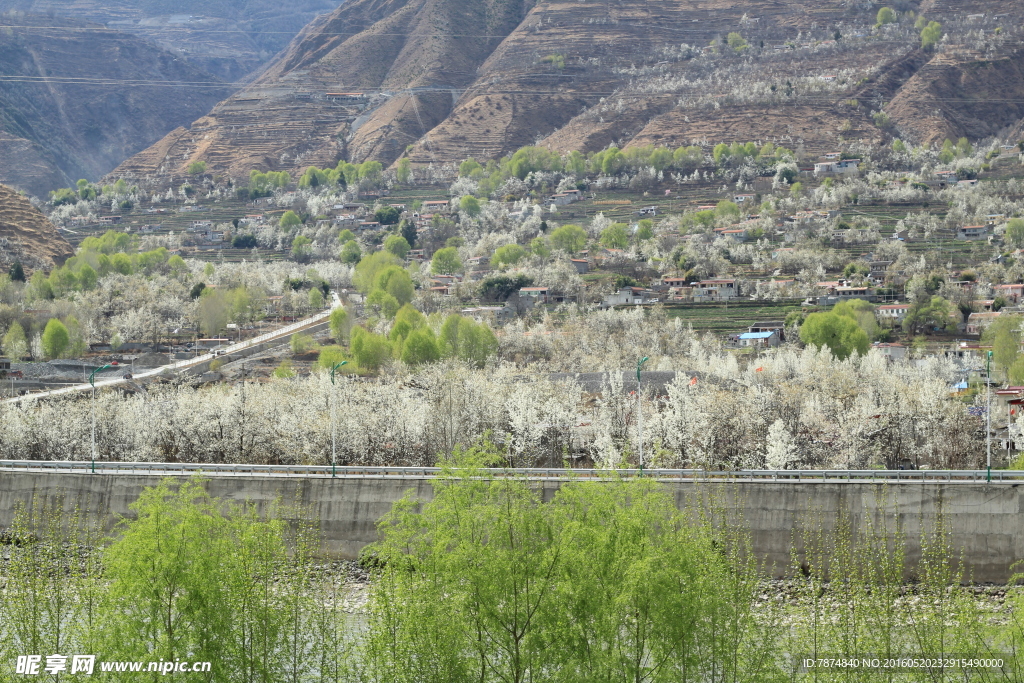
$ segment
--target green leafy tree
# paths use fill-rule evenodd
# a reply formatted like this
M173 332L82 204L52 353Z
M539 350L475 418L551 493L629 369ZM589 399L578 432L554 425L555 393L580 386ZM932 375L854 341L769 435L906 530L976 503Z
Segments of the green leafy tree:
M402 157L398 162L396 170L396 178L399 183L403 184L407 184L411 183L413 177L411 167L411 160L407 157Z
M939 159L941 163L951 163L956 157L956 149L954 143L947 138L944 142L939 154Z
M861 354L865 354L869 347L868 337L852 318L836 314L832 312L820 312L809 314L800 328L800 339L806 344L818 347L828 347L835 357L842 360L847 358L855 351Z
M401 215L399 210L396 207L386 206L376 210L374 214L374 219L383 225L393 225L398 223Z
M880 27L887 24L895 23L898 18L895 10L889 7L884 7L879 9L876 16L876 27Z
M368 293L373 289L378 273L386 268L393 266L401 266L401 261L392 253L385 251L378 251L366 256L359 261L352 279L354 286L363 293Z
M10 269L9 274L11 280L17 282L26 282L26 277L24 269L20 261L15 261Z
M481 300L501 302L506 301L513 293L518 292L521 288L532 286L533 279L522 273L512 275L493 275L486 278L481 282L480 291Z
M490 262L493 267L497 268L515 265L519 263L528 253L524 248L517 244L509 244L498 248L492 256Z
M362 252L356 240L352 239L345 243L340 253L339 257L342 262L350 265L359 263L362 257Z
M329 318L329 326L332 338L339 344L347 339L352 327L352 321L349 312L343 307L339 306L331 311Z
M460 272L463 268L461 261L458 254L458 249L454 247L446 247L436 251L433 256L431 263L431 272L434 274L454 274Z
M408 220L404 220L399 224L398 233L404 238L411 248L415 246L418 236L418 231L414 222Z
M403 343L401 357L403 362L414 367L438 360L441 356L437 341L432 331L427 327L421 327L410 332Z
M402 235L391 235L384 241L384 249L393 254L400 259L404 259L412 247Z
M357 239L350 229L344 229L339 232L338 239L339 243L343 245L352 240Z
M69 204L76 204L79 200L79 196L77 192L69 188L62 188L55 191L50 191L51 203L55 206L59 206Z
M541 147L529 146L518 149L512 156L509 162L509 169L512 174L521 180L525 179L531 172L551 170L558 157L549 150Z
M587 240L587 233L582 227L572 224L566 224L554 230L551 234L549 239L552 246L556 249L562 250L569 254L573 254L579 252L586 246Z
M232 246L237 249L249 249L256 248L258 245L257 238L252 234L244 234L240 235L236 235L232 241Z
M297 235L292 242L291 251L293 258L301 262L309 260L312 252L312 239L303 235Z
M279 223L280 227L290 230L302 224L303 222L301 218L294 211L288 210L282 216Z
M399 266L388 266L380 271L376 276L373 289L385 291L397 300L400 305L408 304L414 298L414 285L411 278L406 270Z
M1015 362L1020 354L1021 332L1020 328L1024 321L1023 317L1016 315L1008 315L1004 313L994 319L982 334L982 343L992 346L994 365L1006 377L1011 367Z
M42 337L42 345L43 351L47 358L54 359L64 357L70 347L70 335L66 326L58 318L51 318L46 325Z
M952 332L956 330L958 321L954 316L954 308L950 302L939 296L933 296L920 299L912 304L903 322L903 328L906 333L913 333L924 331L929 334L933 329L937 328Z
M204 288L201 293L199 299L199 321L201 331L209 337L214 337L224 329L229 319L230 311L230 305L224 292L218 289Z
M367 296L366 305L378 315L382 316L389 319L393 318L402 305L393 295L382 289L375 289Z
M735 53L740 53L747 49L749 46L746 40L738 32L730 32L727 36L727 44Z
M738 205L734 202L727 200L722 200L717 203L715 210L715 217L717 218L734 219L740 217L741 213Z
M297 376L290 359L283 359L273 372L274 379L289 379Z
M354 327L352 333L351 349L356 362L361 369L376 372L392 357L392 347L387 338L369 331L362 327Z
M638 242L646 242L654 237L653 221L649 219L641 219L638 223L638 227L635 235Z
M290 347L293 354L302 355L316 351L319 347L312 335L296 332L290 336Z
M876 308L869 302L862 299L852 299L852 300L840 302L833 307L832 313L853 319L865 333L869 340L874 339L878 332L878 326L876 317L874 312Z
M533 254L542 258L548 258L551 254L551 249L546 238L539 236L532 239L530 243L530 250Z
M187 168L187 173L190 175L201 175L206 173L207 169L207 165L205 161L200 160L191 163Z
M731 563L734 553L724 535L715 537L705 525L682 519L667 491L649 479L567 483L547 503L524 481L480 477L478 467L512 463L515 457L486 442L468 451L456 451L453 461L465 467L436 480L433 499L420 501L411 494L395 505L380 527L382 540L371 549L383 570L373 589L364 661L371 680L399 683L493 682L524 683L537 680L537 671L550 681L630 681L654 683L683 680L776 681L769 653L778 643L769 630L759 631L745 596L756 581L748 564Z
M308 297L308 300L311 310L318 311L324 307L324 295L320 289L315 287L310 289Z
M483 323L478 324L467 318L454 314L447 317L442 325L440 339L444 356L458 358L479 367L483 367L489 357L496 353L498 345L497 340L489 326Z
M481 201L472 195L466 195L461 198L459 204L461 211L474 218L480 215L481 209Z
M343 361L347 361L351 362L353 360L344 347L337 345L329 345L321 348L317 361L317 368L329 371L339 363ZM351 371L347 365L337 369L336 372L342 373Z
M1008 221L1004 239L1008 246L1019 248L1024 247L1024 219L1018 218L1013 218Z
M933 49L943 35L942 26L939 22L931 21L921 31L921 45L923 49Z
M4 354L13 360L17 360L26 357L29 352L29 344L23 327L15 320L9 327L3 338L2 345Z
M623 249L629 246L629 236L627 230L627 225L624 223L614 223L603 230L600 238L601 244L607 248L612 248Z

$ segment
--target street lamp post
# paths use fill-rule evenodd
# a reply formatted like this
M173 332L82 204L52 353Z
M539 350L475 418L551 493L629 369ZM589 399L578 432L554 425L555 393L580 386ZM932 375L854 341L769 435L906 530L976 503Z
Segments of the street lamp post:
M96 446L96 434L95 389L95 375L103 370L114 367L114 364L108 364L94 370L89 377L89 382L91 386L92 400L92 416L91 439L91 472L95 474Z
M987 462L987 482L991 482L991 414L990 391L991 376L990 369L993 352L989 350L986 355L986 440Z
M636 374L638 385L637 389L638 405L638 448L640 475L643 475L644 462L643 457L643 438L642 407L641 380L641 373L642 367L650 358L644 357L637 362Z
M336 404L333 387L335 384L335 375L337 370L341 367L347 364L347 361L342 361L333 365L330 372L330 377L332 385L331 400L331 421L332 443L332 478L336 476Z

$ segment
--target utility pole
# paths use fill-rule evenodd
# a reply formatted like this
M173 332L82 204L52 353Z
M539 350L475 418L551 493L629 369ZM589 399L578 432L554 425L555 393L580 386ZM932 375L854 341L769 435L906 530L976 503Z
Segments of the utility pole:
M649 357L644 357L638 360L636 374L638 385L637 389L638 409L638 447L640 476L643 476L644 461L643 458L643 434L642 411L641 374L641 370L644 363L648 361Z
M331 425L332 447L332 478L336 477L336 403L334 394L335 376L336 371L341 367L347 364L347 361L342 361L333 365L330 372L330 377L332 385L331 398Z
M990 369L993 352L989 350L986 355L987 359L986 374L986 439L987 461L987 482L991 482L991 414L990 391L991 376Z

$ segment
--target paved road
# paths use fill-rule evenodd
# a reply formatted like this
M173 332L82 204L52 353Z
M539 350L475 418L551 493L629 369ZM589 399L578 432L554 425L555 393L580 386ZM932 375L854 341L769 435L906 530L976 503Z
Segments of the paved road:
M279 329L230 346L218 352L219 356L226 356L262 343L287 337L299 330L327 319L333 309L342 304L336 292L332 292L332 307L327 310ZM203 355L147 370L138 372L133 375L133 381L156 376L167 370L176 371L190 368L218 357L211 352ZM91 386L88 382L7 399L6 402L16 402L29 401L77 392L90 390ZM120 376L116 378L98 380L94 383L97 389L129 383ZM124 366L118 369L119 374L123 373Z

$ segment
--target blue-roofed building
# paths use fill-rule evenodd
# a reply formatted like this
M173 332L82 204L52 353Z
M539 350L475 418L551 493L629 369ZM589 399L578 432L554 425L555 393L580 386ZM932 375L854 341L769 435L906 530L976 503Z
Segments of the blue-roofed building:
M767 347L776 347L781 343L780 330L770 330L772 331L754 332L749 332L739 335L738 340L742 346Z

